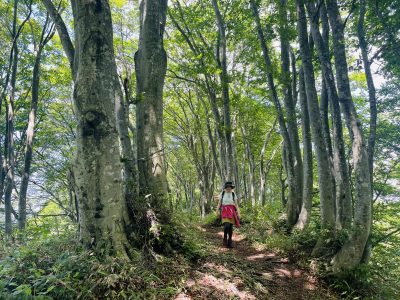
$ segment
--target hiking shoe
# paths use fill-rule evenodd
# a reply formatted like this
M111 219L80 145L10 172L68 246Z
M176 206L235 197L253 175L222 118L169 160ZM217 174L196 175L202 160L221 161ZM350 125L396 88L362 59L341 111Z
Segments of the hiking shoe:
M224 238L223 241L223 246L227 247L228 244L227 239L228 238Z
M227 248L233 248L232 242L230 239L227 244Z

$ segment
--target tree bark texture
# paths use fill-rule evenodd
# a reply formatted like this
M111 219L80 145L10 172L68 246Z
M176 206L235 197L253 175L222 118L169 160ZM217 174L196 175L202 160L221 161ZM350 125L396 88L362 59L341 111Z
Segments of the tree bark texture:
M117 75L113 46L113 38L111 14L108 0L102 0L90 1L80 0L75 2L75 27L76 49L75 58L76 74L74 90L74 102L78 124L77 135L77 147L74 168L77 198L79 202L80 238L86 246L94 249L98 254L107 253L126 258L128 245L126 229L130 222L127 211L127 207L123 194L122 171L116 120L115 103L120 87L116 85Z
M350 127L352 138L352 156L354 168L355 188L355 193L354 220L352 233L350 237L341 249L335 256L332 261L333 269L337 274L344 270L350 270L359 265L369 236L371 224L371 206L372 202L370 172L367 149L362 130L352 99L348 74L348 68L345 47L344 30L344 26L339 13L338 5L336 0L326 0L329 21L332 29L333 44L336 72L336 79L338 87L339 97L347 123Z
M12 231L12 221L11 217L12 207L12 193L14 185L14 171L15 167L14 146L14 114L16 81L18 66L19 53L17 44L13 42L13 50L11 50L11 64L12 62L10 88L9 86L10 93L9 100L6 111L7 122L6 126L7 152L5 156L5 162L7 173L6 172L4 197L5 209L5 231L6 235L11 235ZM18 38L17 33L17 22L18 0L15 0L14 4L13 23L11 36L13 40Z
M318 100L315 85L314 71L308 38L307 27L307 22L304 4L304 0L296 0L298 22L297 26L300 48L300 52L302 60L302 66L304 74L305 86L309 116L311 125L312 138L315 148L318 171L318 179L320 194L321 220L322 228L332 230L335 226L335 217L331 175L329 165L329 160L323 134L321 118L319 112Z
M290 140L290 144L292 148L290 152L293 156L294 170L294 180L296 187L297 194L296 197L296 203L293 204L295 211L291 213L295 216L292 217L296 219L300 212L302 203L302 184L303 186L302 160L298 133L297 122L295 107L295 99L293 96L292 84L291 79L291 75L296 76L290 73L290 47L288 34L289 30L288 27L287 4L287 0L280 0L280 4L279 8L281 17L280 40L281 46L281 70L282 68L281 80L283 85L283 89L287 128Z
M333 136L333 161L336 189L335 202L336 228L340 229L343 228L349 229L351 225L352 213L352 203L350 185L350 180L348 172L348 167L345 153L340 106L330 59L330 55L328 47L324 42L320 33L318 21L319 15L314 4L309 2L307 4L307 8L311 25L311 30L313 38L318 54L321 65L325 86L327 90L328 98L332 108Z
M253 207L256 205L256 194L255 169L255 165L254 156L250 146L249 137L247 136L246 129L242 125L241 129L244 142L245 151L247 155L248 165L249 183L251 203Z
M288 199L286 207L287 213L287 222L289 227L293 227L297 221L299 211L297 201L298 192L296 187L294 162L290 137L286 125L281 105L278 96L272 72L272 64L269 53L269 50L267 46L259 15L258 8L254 0L250 0L250 3L254 19L256 24L258 36L263 55L267 76L268 86L271 92L271 96L276 110L281 134L283 138L285 152L283 152L286 170L288 187Z
M359 42L359 46L361 50L363 60L364 68L364 72L366 76L367 83L370 107L370 122L369 126L368 149L368 157L370 174L371 188L371 193L373 190L373 173L375 142L376 137L377 117L377 101L375 85L374 84L371 70L370 63L368 56L368 45L365 36L365 29L364 22L366 11L366 0L360 0L360 9L359 18L357 26L357 30ZM369 238L363 256L362 260L364 263L368 262L371 255L372 249L372 244L369 236ZM370 208L373 209L373 204ZM371 216L374 214L371 212ZM370 227L372 228L372 222Z
M167 6L167 0L142 0L140 3L140 26L139 47L135 57L135 63L137 83L137 135L138 157L139 183L139 192L141 197L151 194L154 199L158 197L165 198L168 192L164 157L163 132L163 88L167 64L167 57L163 45L163 35L165 26ZM161 202L155 206L163 206Z
M361 50L366 78L368 89L369 100L370 106L370 122L369 127L368 150L368 154L370 171L371 179L371 185L373 182L373 164L375 144L376 135L377 117L377 107L376 105L377 101L375 85L374 84L371 70L370 63L368 56L368 46L365 35L365 29L364 22L366 11L366 0L360 0L360 12L357 29L358 36L359 42L359 46Z
M218 54L217 61L221 70L220 77L222 88L222 96L224 111L224 132L226 151L226 163L225 178L230 181L234 175L234 165L233 154L232 137L231 139L232 131L230 109L229 86L229 80L227 68L227 45L225 29L225 23L219 9L218 5L217 0L212 0L212 2L217 21L217 24L219 33L219 37Z
M260 159L259 172L260 184L259 199L259 203L263 205L264 207L265 201L266 176L267 174L266 169L269 165L265 166L264 162L265 152L270 141L271 135L274 130L275 130L277 121L276 118L271 128L267 133L263 143L263 146L260 153Z
M128 202L134 201L134 199L137 195L137 189L138 191L137 182L138 177L137 174L136 163L132 145L130 136L129 135L129 105L123 95L119 81L115 80L115 85L116 92L115 99L115 108L117 120L117 125L121 147L121 159L123 163L124 177L123 175L124 189L124 193L126 198Z
M310 220L311 214L312 202L313 180L313 164L312 147L310 127L310 120L308 110L307 101L307 97L305 89L304 76L303 71L304 70L300 69L299 74L299 95L301 110L302 137L303 139L303 182L302 199L303 199L301 211L297 222L296 227L301 230L307 227Z

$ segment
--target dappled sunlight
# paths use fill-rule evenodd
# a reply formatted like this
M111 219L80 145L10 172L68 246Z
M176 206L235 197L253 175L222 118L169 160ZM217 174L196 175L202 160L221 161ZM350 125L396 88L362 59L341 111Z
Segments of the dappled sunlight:
M178 294L175 299L176 300L192 300L192 298L184 293L183 292L179 294Z
M175 300L200 299L271 299L275 300L284 299L333 299L320 291L319 284L316 279L290 262L289 257L282 257L277 253L256 243L252 243L240 232L235 232L233 238L233 250L223 246L223 232L220 227L207 227L202 230L209 238L205 245L209 251L204 261L193 270L186 282L183 290L176 296Z
M197 283L204 286L211 287L212 287L224 293L226 296L231 297L235 296L239 298L240 299L256 299L256 297L244 291L240 291L234 284L226 280L221 278L217 278L214 276L210 274L204 274L203 276Z
M200 226L196 226L196 228L200 231L205 232L206 230L206 229Z
M208 262L204 264L204 267L211 269L213 269L221 273L228 274L233 274L233 272L224 266L222 265L218 265L214 263L210 262Z
M304 288L307 290L313 291L317 289L317 284L316 286L317 281L315 277L311 276L307 276L307 280L304 285Z
M273 279L275 275L271 272L265 272L263 274L262 272L262 276L266 279L269 280L272 280Z
M266 256L266 254L264 253L257 253L259 254L251 255L246 257L247 260L253 261L265 258Z
M238 242L240 242L244 240L245 238L245 237L234 233L233 236L233 241Z
M293 270L290 270L282 268L276 268L274 273L281 277L297 278L301 276L302 275L301 271L297 269Z

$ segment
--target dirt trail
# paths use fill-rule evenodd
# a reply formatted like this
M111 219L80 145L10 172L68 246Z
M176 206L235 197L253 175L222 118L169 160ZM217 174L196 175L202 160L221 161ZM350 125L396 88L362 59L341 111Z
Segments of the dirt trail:
M193 269L183 291L174 299L178 300L199 299L281 299L289 300L294 299L337 299L313 277L289 262L287 258L279 256L275 253L261 248L257 249L242 235L235 228L234 237L234 249L228 249L222 246L223 231L221 227L203 227L198 230L203 233L205 238L205 247L209 254L205 260L197 268Z

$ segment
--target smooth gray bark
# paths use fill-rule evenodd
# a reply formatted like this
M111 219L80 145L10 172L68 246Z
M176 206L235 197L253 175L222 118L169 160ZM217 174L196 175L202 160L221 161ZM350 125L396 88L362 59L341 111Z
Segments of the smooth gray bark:
M77 198L79 203L80 237L85 246L92 248L99 254L104 253L123 257L127 257L128 243L126 229L131 223L128 216L127 207L123 193L123 184L121 174L122 166L120 160L120 153L116 121L115 102L119 92L118 79L114 55L111 11L107 0L100 0L93 2L79 0L74 2L76 47L75 60L76 71L74 91L74 102L78 125L76 153L74 167L74 172Z
M240 179L238 162L237 157L236 136L235 134L237 126L237 114L234 115L232 122L232 134L231 134L233 157L233 174L234 182L236 185L235 189L235 193L240 197L241 193L241 184ZM239 203L238 203L240 206L240 198L238 199Z
M229 80L227 68L227 45L225 29L225 23L219 9L218 5L217 0L212 0L212 2L217 21L217 23L219 34L219 39L217 55L217 60L218 64L221 69L220 77L222 89L223 110L224 122L224 132L226 151L226 163L225 178L230 181L234 176L235 163L236 163L233 159L232 133L231 118L230 109L229 86Z
M336 75L339 97L347 124L349 124L352 136L352 156L354 168L355 188L355 192L354 221L351 235L340 250L332 260L332 264L334 272L339 273L345 270L351 270L358 266L361 260L371 228L371 206L372 200L370 174L367 149L362 130L352 99L348 74L348 68L345 47L344 26L339 13L339 9L336 0L326 0L329 20L332 30L334 58L335 58Z
M137 173L134 153L130 137L129 136L129 104L123 96L119 81L115 82L117 94L116 92L115 109L117 113L117 121L122 153L121 157L124 167L124 187L125 195L128 199L132 200L137 190ZM47 11L55 24L58 33L65 53L70 63L70 67L73 78L75 78L76 72L74 64L75 50L65 23L60 14L55 7L51 0L42 0L43 3ZM76 17L76 9L73 0L72 3L72 8L74 13L74 17Z
M296 186L297 195L296 199L296 203L292 204L295 211L289 213L293 214L293 218L297 218L300 212L302 203L302 187L303 183L302 162L299 139L295 106L295 99L293 96L292 84L291 77L296 75L290 73L290 49L288 33L289 31L288 24L289 22L287 14L287 0L280 0L280 4L279 8L281 17L280 40L281 46L281 81L283 85L283 89L286 118L287 128L290 140L291 150L288 154L293 156L294 172L294 183Z
M13 43L11 54L11 76L9 89L10 93L9 100L7 104L6 115L7 119L6 124L7 153L5 156L5 162L7 173L6 172L4 197L5 211L5 231L6 235L11 235L12 231L12 221L11 217L12 207L11 198L14 185L14 171L15 167L14 144L14 114L17 71L18 69L19 52L17 44ZM14 41L18 38L17 31L17 13L19 0L14 1L13 22L11 37Z
M305 89L304 75L302 69L300 69L299 74L299 97L301 109L302 139L303 137L303 182L302 199L303 199L301 211L297 222L296 227L301 230L307 227L309 223L311 215L312 202L313 180L313 161L312 148L310 126L310 120L308 110L307 101L307 97Z
M158 1L154 0L142 0L140 3L140 9L141 13L140 24L139 49L135 55L135 63L137 83L137 134L138 156L139 182L139 188L141 197L150 194L156 199L158 196L167 197L167 183L164 159L163 130L163 123L162 119L163 115L163 88L167 64L167 57L163 45L163 36L166 18L167 0Z
M311 30L313 38L318 54L321 65L324 80L328 96L332 109L333 137L333 144L334 148L333 155L333 160L336 188L336 206L336 228L340 229L343 228L349 229L351 225L352 214L351 213L352 209L351 205L352 203L350 187L350 181L347 162L345 154L341 115L338 96L337 92L332 68L330 60L330 54L326 44L325 44L319 31L318 16L318 12L313 3L307 3L307 8L311 25Z
M268 163L266 167L264 163L265 152L270 141L271 135L273 131L274 131L276 127L277 120L276 118L271 128L267 133L263 143L263 146L260 153L260 159L259 174L260 182L259 187L260 185L259 198L259 203L263 205L265 204L265 197L266 179L266 174L267 176L266 168L268 167Z
M364 21L366 12L366 0L360 0L360 12L357 29L358 36L359 42L359 46L361 50L366 78L368 89L369 100L370 108L370 114L368 146L368 154L371 179L371 185L373 182L373 166L375 143L376 136L377 118L377 104L376 89L374 84L371 70L370 61L368 55L368 44L366 40L365 33Z
M248 164L249 185L250 191L250 195L251 203L253 207L256 205L256 193L255 188L256 190L255 173L255 164L253 152L252 152L246 131L246 130L243 125L241 127L242 135L244 140L244 144L245 150L247 156Z
M320 198L321 218L321 224L324 229L332 230L335 226L334 202L333 200L331 175L329 165L329 160L322 129L322 124L319 110L317 94L315 86L314 70L308 38L307 27L307 22L304 4L304 0L296 0L298 22L297 26L304 77L308 108L311 125L312 138L315 148L318 171L318 178Z
M120 83L116 80L115 85L116 92L115 99L115 108L117 119L117 124L119 136L121 147L121 159L123 163L123 167L124 173L123 177L124 187L124 193L127 201L132 201L137 195L137 174L136 163L130 136L129 135L129 105L126 100L123 96Z
M258 37L263 55L267 77L267 82L276 111L280 128L280 132L283 138L285 151L283 152L286 170L288 187L288 199L286 207L287 213L287 222L290 227L294 226L297 221L299 211L298 210L297 199L298 193L295 178L295 170L291 143L283 113L283 111L279 99L272 72L272 64L268 49L261 24L257 5L254 0L250 0L250 3L254 19L256 24Z
M375 142L376 137L377 117L377 101L375 85L374 84L371 70L370 63L368 56L368 46L365 35L365 31L364 22L366 11L366 0L360 0L360 7L359 18L357 26L357 30L359 42L359 46L361 50L363 60L364 68L364 72L366 76L367 83L370 107L370 122L369 127L368 150L368 155L369 165L371 184L371 191L373 191L373 174ZM363 256L362 260L364 263L369 261L372 251L372 243L370 237L369 237ZM373 209L373 204L370 208ZM370 215L373 215L372 211Z

